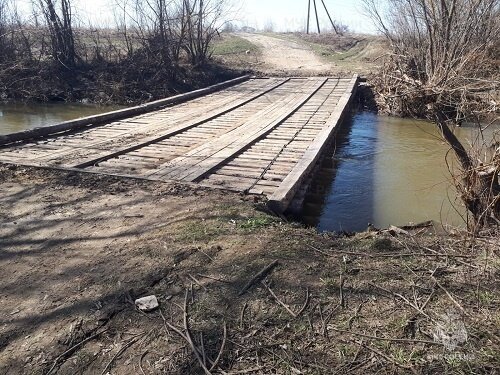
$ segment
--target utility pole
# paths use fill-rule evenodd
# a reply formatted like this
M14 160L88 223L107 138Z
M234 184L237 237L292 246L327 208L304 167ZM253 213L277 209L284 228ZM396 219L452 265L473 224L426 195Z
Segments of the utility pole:
M325 0L321 0L322 3L325 8L326 14L327 14L329 19L332 24L333 30L335 30L335 34L339 35L339 29L338 31L337 27L333 21L332 16L330 16L330 12L328 10L324 1Z
M332 18L324 0L320 0L323 6L330 21L334 31L338 36L340 34L339 30L336 25ZM317 7L316 0L312 0L313 2L315 16L318 34L321 34L319 19L319 16ZM311 7L311 0L308 0L307 22L306 31L308 35L310 33L310 29Z
M308 0L308 4L307 21L307 26L306 30L307 34L309 34L310 26L310 16L311 4L311 0Z
M316 21L317 25L318 34L321 34L319 20L317 8L316 4L316 0L313 0L314 8L316 17Z

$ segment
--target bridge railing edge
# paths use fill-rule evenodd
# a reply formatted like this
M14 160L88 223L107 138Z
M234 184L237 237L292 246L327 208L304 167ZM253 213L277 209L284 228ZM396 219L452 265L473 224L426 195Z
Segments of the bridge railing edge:
M0 146L5 146L13 143L31 140L35 140L60 133L84 129L89 126L94 126L110 122L124 119L129 117L143 114L154 111L166 106L178 104L193 99L242 83L250 79L251 75L246 75L186 93L155 101L137 106L86 117L71 120L45 127L41 127L5 135L0 135Z
M337 129L337 125L341 122L355 97L360 78L358 74L354 74L352 78L349 87L342 96L336 108L327 121L327 125L311 144L302 158L283 181L276 191L269 197L268 206L275 211L281 213L286 211L303 182L313 169L316 163L319 159L329 138L334 134Z

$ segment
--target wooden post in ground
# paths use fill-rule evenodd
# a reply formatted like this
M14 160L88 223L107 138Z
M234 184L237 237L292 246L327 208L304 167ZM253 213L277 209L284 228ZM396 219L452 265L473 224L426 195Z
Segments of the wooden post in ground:
M328 10L324 1L325 0L321 0L322 3L329 19L334 30L337 35L339 34L339 32Z
M318 33L319 34L321 33L320 28L318 13L316 2L316 0L313 0L314 7L316 18L317 27Z

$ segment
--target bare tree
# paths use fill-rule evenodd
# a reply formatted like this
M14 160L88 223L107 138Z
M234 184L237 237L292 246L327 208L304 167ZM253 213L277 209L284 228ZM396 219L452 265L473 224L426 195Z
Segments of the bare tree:
M0 0L0 63L8 59L11 52L11 50L8 45L8 22L9 24L8 17L7 0Z
M267 19L265 23L263 29L264 33L265 32L271 33L275 31L275 25L272 19Z
M53 58L67 68L71 69L76 65L77 57L75 46L75 39L73 29L73 18L71 0L38 0L39 6L44 16L49 31L52 53Z
M183 0L184 7L183 16L183 24L186 29L186 41L184 44L184 49L193 65L197 65L205 63L210 56L209 51L210 44L215 36L219 34L218 29L223 26L222 17L227 8L227 4L225 0Z
M391 113L407 116L426 117L434 121L460 162L462 174L458 187L465 205L473 217L478 228L489 223L500 224L500 186L498 181L500 170L500 149L486 155L479 161L462 144L454 134L452 127L465 121L473 121L479 124L480 119L492 114L498 115L497 93L500 82L498 66L498 36L500 32L500 0L389 0L382 2L375 0L363 0L367 11L391 44L393 52L379 80L379 93Z

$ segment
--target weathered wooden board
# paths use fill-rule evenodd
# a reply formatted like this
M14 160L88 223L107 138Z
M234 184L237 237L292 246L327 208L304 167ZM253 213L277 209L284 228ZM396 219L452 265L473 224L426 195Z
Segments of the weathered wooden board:
M245 77L191 93L142 106L72 121L50 127L0 137L0 162L75 170L159 181L178 180L186 183L195 182L207 186L235 191L268 195L270 206L281 212L287 208L296 192L312 170L347 109L357 88L358 76L349 78L310 77L249 79Z

